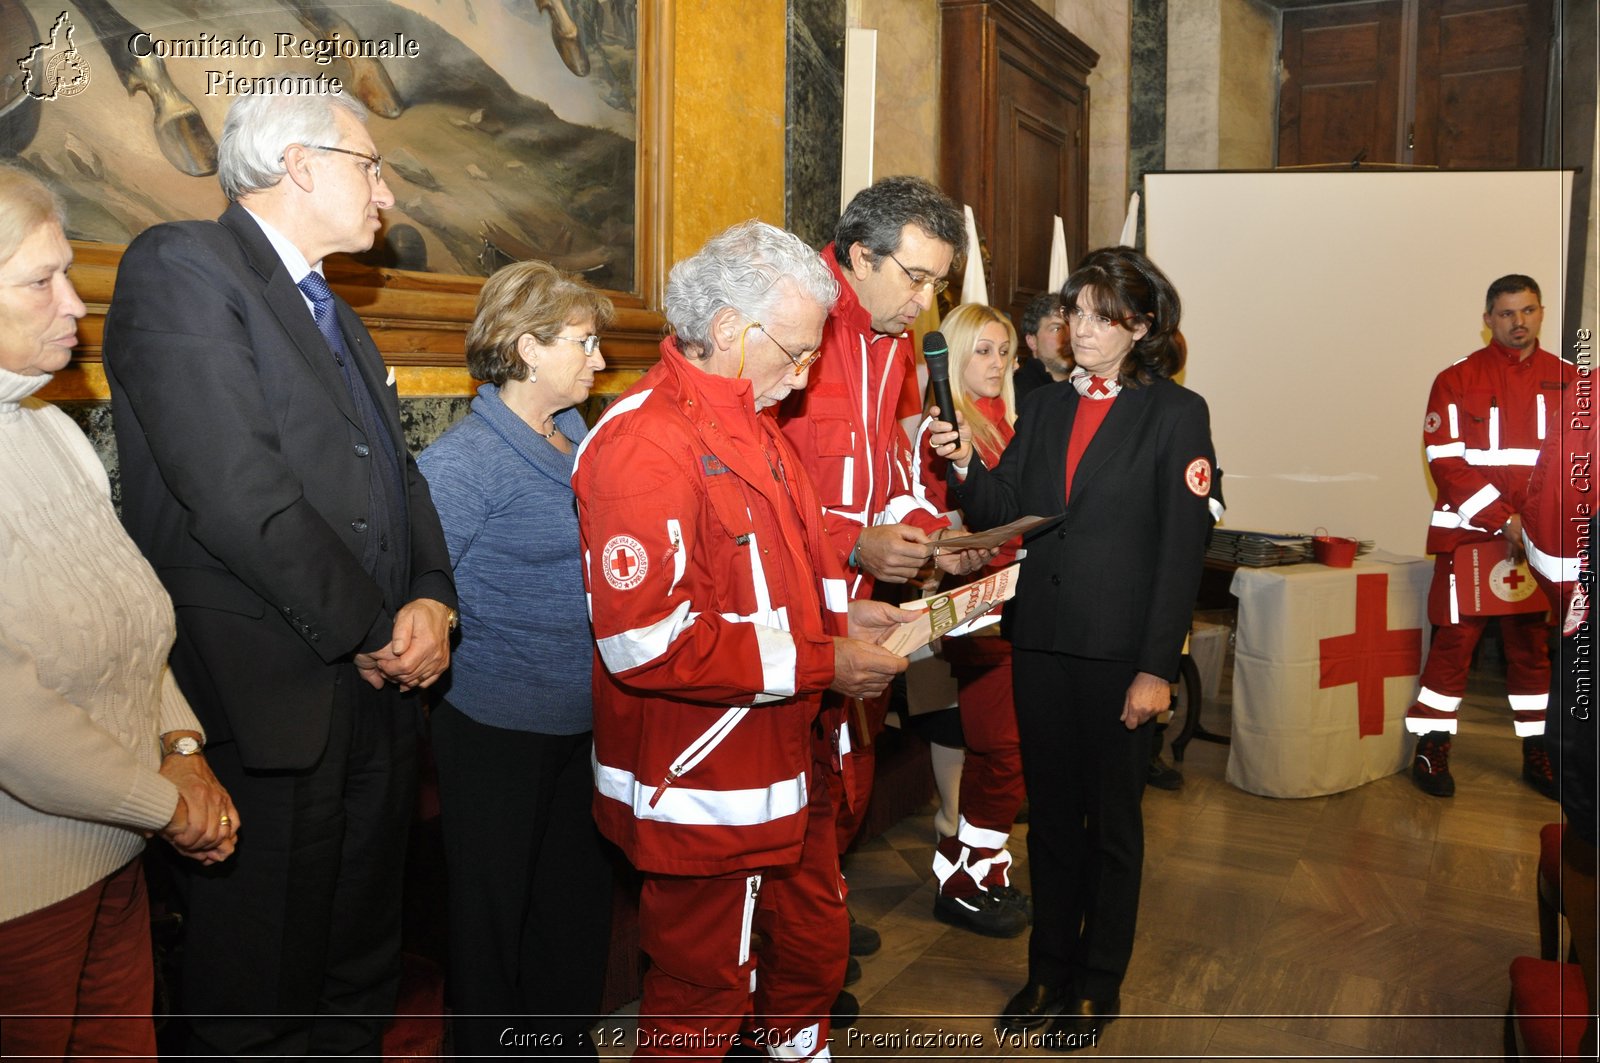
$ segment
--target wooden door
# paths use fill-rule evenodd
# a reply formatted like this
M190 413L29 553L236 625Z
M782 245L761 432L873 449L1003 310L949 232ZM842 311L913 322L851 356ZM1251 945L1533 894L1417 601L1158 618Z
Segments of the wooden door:
M1280 91L1278 166L1292 166L1350 163L1358 158L1369 163L1402 162L1399 129L1402 110L1402 0L1379 0L1375 2L1283 11L1282 62L1285 78Z
M1053 216L1063 217L1070 260L1076 263L1087 249L1089 72L1099 56L1029 0L941 0L941 181L947 192L972 209L991 258L990 302L1019 319L1026 304L1046 287Z
M1420 0L1418 14L1417 90L1414 162L1448 168L1536 167L1542 163L1550 43L1553 37L1550 0Z

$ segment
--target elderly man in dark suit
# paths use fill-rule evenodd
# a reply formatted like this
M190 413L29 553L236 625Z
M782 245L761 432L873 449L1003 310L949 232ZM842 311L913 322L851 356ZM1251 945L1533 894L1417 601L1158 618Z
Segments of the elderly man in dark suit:
M191 1050L212 1056L375 1053L399 983L400 886L415 765L417 711L407 692L431 684L447 666L455 597L446 545L424 480L404 445L394 390L370 334L321 276L324 255L367 250L392 199L360 104L346 96L242 97L229 110L220 147L219 177L232 204L218 221L160 224L135 239L122 260L103 343L121 465L124 522L174 598L179 622L172 667L209 736L208 758L235 799L241 821L240 858L225 868L180 876L188 913L181 1009L191 1015Z

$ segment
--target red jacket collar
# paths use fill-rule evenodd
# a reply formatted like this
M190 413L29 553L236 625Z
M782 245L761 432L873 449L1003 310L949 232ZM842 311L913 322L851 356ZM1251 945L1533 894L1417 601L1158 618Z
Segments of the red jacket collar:
M874 329L870 314L861 304L849 279L835 257L835 244L830 242L821 252L821 257L838 282L840 293L830 316L844 323L856 331L874 336L892 335L898 338L907 333L891 334L881 333Z
M755 408L753 386L751 380L725 378L700 369L681 350L676 336L669 336L660 341L661 365L671 380L679 401L692 421L698 423L714 419L711 410L727 411L719 416L724 428L743 423L750 431L759 433L757 417L762 413Z
M1510 364L1518 364L1524 361L1520 352L1503 345L1493 339L1486 349L1494 352L1502 357ZM1536 344L1535 351L1525 360L1531 363L1543 349Z

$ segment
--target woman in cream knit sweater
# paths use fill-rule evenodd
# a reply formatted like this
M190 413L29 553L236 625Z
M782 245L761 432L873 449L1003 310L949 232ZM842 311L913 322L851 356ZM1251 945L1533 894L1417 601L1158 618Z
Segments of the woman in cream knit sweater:
M150 1019L153 985L147 902L138 858L147 836L157 833L192 858L214 864L232 853L238 815L199 752L205 739L165 663L175 633L172 606L152 570L122 529L110 504L108 478L86 438L64 414L33 396L67 361L84 308L66 275L72 252L64 236L59 204L37 179L0 165L0 1021L0 1054L57 1057L155 1054L155 1037Z

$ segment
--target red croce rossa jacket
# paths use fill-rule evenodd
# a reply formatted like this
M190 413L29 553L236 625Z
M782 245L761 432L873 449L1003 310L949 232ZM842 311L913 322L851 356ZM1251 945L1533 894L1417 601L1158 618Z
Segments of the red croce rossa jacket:
M601 829L644 872L699 876L794 863L799 856L816 763L836 771L841 755L838 719L820 720L823 692L834 680L833 636L846 634L848 601L844 573L825 531L821 503L770 412L756 412L750 381L719 378L692 366L669 337L659 363L610 407L580 448L573 475L597 654L594 672L595 818Z

